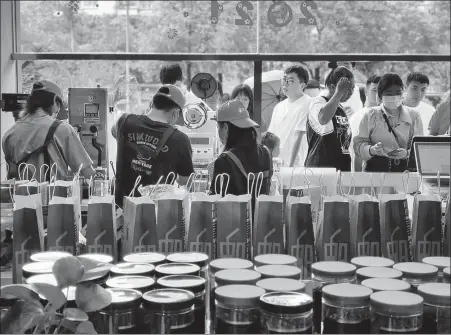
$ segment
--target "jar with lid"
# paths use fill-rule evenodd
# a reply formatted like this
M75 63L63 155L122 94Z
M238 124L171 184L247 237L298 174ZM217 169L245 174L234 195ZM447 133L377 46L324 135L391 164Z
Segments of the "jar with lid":
M304 293L290 292L271 292L265 294L260 297L261 329L261 334L312 334L313 323L312 319L313 315L313 299L308 295Z
M323 334L370 334L371 329L369 301L373 291L366 287L354 284L334 284L324 287L322 292L323 296Z
M298 267L289 265L264 265L256 268L256 271L261 274L263 279L268 278L287 278L299 280L301 279L301 271Z
M254 258L254 263L256 267L259 267L265 265L287 265L296 266L297 262L297 261L296 257L290 255L280 254L261 254L263 255L259 255Z
M77 257L89 259L102 263L113 263L114 260L112 256L107 254L91 253L85 253L87 254L82 254Z
M410 292L396 291L381 291L372 294L370 298L371 324L373 334L391 334L395 333L414 334L420 334L423 321L423 298L416 294Z
M167 256L167 261L170 263L187 263L194 264L200 267L200 276L208 280L207 276L209 271L207 270L208 266L209 257L207 254L196 252L180 252L178 253L174 253Z
M451 288L449 284L445 283L426 283L428 284L423 284L418 287L418 293L424 300L423 323L422 334L451 334Z
M190 275L199 276L200 272L200 267L194 264L184 263L164 263L166 264L161 264L155 267L155 277L158 278L171 275Z
M442 282L443 280L443 273L444 269L450 266L451 262L451 257L441 256L436 256L434 257L427 257L423 258L422 262L436 267L438 268L438 282Z
M59 251L44 251L46 252L41 252L35 253L30 256L30 260L34 262L51 262L53 263L62 258L66 257L73 256L73 255L67 252Z
M188 275L172 275L163 277L157 280L158 287L165 288L170 288L183 289L191 292L195 295L194 306L194 318L195 320L191 326L186 331L190 334L203 334L208 333L206 326L205 292L206 288L206 281L203 277Z
M443 282L446 283L450 283L451 281L451 268L449 267L448 267L443 270Z
M387 258L382 257L368 256L360 256L351 259L351 264L355 265L357 268L368 267L391 267L396 263L392 260Z
M262 288L267 292L290 292L305 293L305 284L298 280L286 278L268 278L260 280L256 283L257 286Z
M406 292L411 290L411 286L408 282L401 280L397 279L377 278L372 278L361 281L361 285L373 290L373 292L386 291L406 291Z
M393 268L398 270L403 273L403 279L411 284L413 293L417 293L417 287L420 285L425 283L436 282L438 281L438 268L434 266L427 264L416 262L405 262L403 263L398 263L393 266Z
M141 333L140 325L141 321L140 314L140 307L142 300L142 295L139 291L131 289L111 288L106 289L111 295L111 304L98 312L89 313L90 318L97 333L102 334L134 334Z
M143 263L131 263L123 262L117 264L110 269L110 277L124 276L133 275L149 277L154 277L154 271L155 267L151 264Z
M265 292L262 288L251 285L225 285L217 288L215 292L215 328L216 334L261 334L259 300Z
M162 264L166 262L166 257L164 254L155 252L143 252L139 253L132 253L124 256L123 259L124 262L133 263L144 263L151 264L155 266Z
M22 268L22 282L26 282L26 280L30 277L35 275L46 274L52 274L52 270L54 263L55 262L44 261L42 262L33 262L24 264Z
M402 279L403 275L404 274L400 271L392 268L384 267L366 267L358 269L357 269L356 273L357 277L357 282L360 283L364 280L372 278L377 278L398 279Z
M195 322L194 313L195 296L192 292L180 289L157 289L143 294L143 306L146 312L145 318L146 334L186 334L190 326Z
M137 290L144 293L153 289L155 284L155 280L151 278L142 276L119 276L117 277L112 277L106 281L106 286L109 288L132 289Z
M211 326L210 332L214 332L214 324L215 300L214 293L217 286L216 284L215 277L216 273L222 270L233 269L246 269L248 270L253 269L254 266L252 262L248 260L236 258L220 258L210 262L209 271L209 292L207 300L207 312L209 315L208 319L212 321L210 326Z
M322 315L322 288L330 284L347 283L355 283L356 265L338 261L322 261L312 264L311 272L312 271L313 290L312 294L314 302L314 316L313 314L314 329L317 333L321 333Z

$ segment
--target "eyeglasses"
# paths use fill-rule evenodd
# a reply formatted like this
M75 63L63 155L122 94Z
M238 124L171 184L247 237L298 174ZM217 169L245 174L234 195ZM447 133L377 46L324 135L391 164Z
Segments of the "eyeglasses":
M281 77L281 80L282 84L286 84L290 85L297 82L297 83L301 83L299 82L301 81L290 78L283 77L282 79Z

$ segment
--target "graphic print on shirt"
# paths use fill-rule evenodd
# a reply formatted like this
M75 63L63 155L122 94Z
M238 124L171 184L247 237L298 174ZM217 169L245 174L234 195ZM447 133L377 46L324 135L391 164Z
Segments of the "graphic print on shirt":
M341 116L336 114L333 119L334 127L336 131L337 135L338 140L339 139L343 155L344 154L350 154L349 150L350 142L352 138L352 135L350 125L347 117L345 116Z
M152 150L156 150L160 139L157 137L140 132L141 133L132 132L134 133L128 133L128 140L135 143L140 146L144 146ZM149 160L152 158L150 154L144 155L141 151L141 153L136 152L136 158L131 159L131 169L139 173L143 173L149 176L152 174L152 164L149 164ZM169 152L169 147L165 144L160 152Z

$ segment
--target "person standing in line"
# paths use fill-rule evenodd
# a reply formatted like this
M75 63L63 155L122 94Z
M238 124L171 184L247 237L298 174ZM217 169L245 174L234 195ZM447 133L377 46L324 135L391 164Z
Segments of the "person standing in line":
M428 88L430 84L429 78L425 75L421 73L417 72L413 72L408 75L406 83L406 93L403 102L405 106L416 109L419 113L421 117L424 129L424 134L429 134L429 124L432 117L435 111L434 107L424 102L423 100L427 92Z
M309 80L309 74L307 69L300 65L296 65L288 68L284 71L284 75L282 79L282 89L287 98L279 103L275 106L270 125L268 131L280 138L280 159L284 162L283 165L292 167L303 166L308 149L306 134L307 128L306 126L309 109L312 98L304 94L304 90Z
M348 100L353 93L355 84L353 73L348 69L344 67L338 67L329 73L325 83L328 90L313 100L310 107L307 126L308 154L305 163L305 167L324 167L335 168L341 171L351 171L351 160L349 151L349 147L352 135L349 125L348 117L341 103Z
M375 75L371 75L368 79L366 83L365 91L366 95L366 99L364 108L353 115L351 117L349 120L350 125L352 134L357 134L363 116L369 109L378 105L377 88L379 82L382 77ZM351 161L352 161L351 170L354 172L361 172L363 163L360 157L355 154L353 147L353 140L352 138L350 147Z
M450 127L451 106L450 105L450 90L448 90L443 96L442 100L439 104L431 119L429 126L429 134L433 136L445 135Z

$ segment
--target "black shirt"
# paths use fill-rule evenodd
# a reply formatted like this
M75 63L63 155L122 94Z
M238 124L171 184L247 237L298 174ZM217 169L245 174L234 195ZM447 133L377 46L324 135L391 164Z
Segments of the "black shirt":
M132 143L138 146L150 149L155 152L163 135L171 126L167 124L155 121L144 115L140 115L128 114L122 124L120 119L118 125L117 137L118 143L116 187L117 203L122 205L122 198L129 195L133 188L137 177L141 176L141 185L148 185L156 184L162 175L165 179L171 172L181 176L188 177L194 172L192 160L192 150L190 141L187 135L176 129L173 132L169 137L156 158L152 158L146 151L139 152L127 144ZM136 190L135 196L139 195Z
M217 185L215 185L216 177L220 174L227 173L230 178L227 190L227 194L240 195L248 194L247 185L247 173L254 173L256 178L259 172L267 172L267 176L263 181L260 194L268 195L270 191L271 180L273 173L273 169L272 158L269 152L262 145L256 144L257 145L243 146L239 146L230 150L240 161L246 173L246 176L227 154L223 153L217 158L214 164L214 170L210 188L210 194L216 194L216 189L219 193L220 187L220 179L217 180ZM249 184L252 185L252 180ZM254 199L255 194L254 192L253 197Z
M306 167L334 168L341 171L351 171L351 160L349 152L349 147L352 136L347 116L344 110L339 105L330 123L322 126L318 120L318 116L319 110L330 100L326 97L320 96L315 98L311 105L307 125L307 130L308 152L305 163Z

